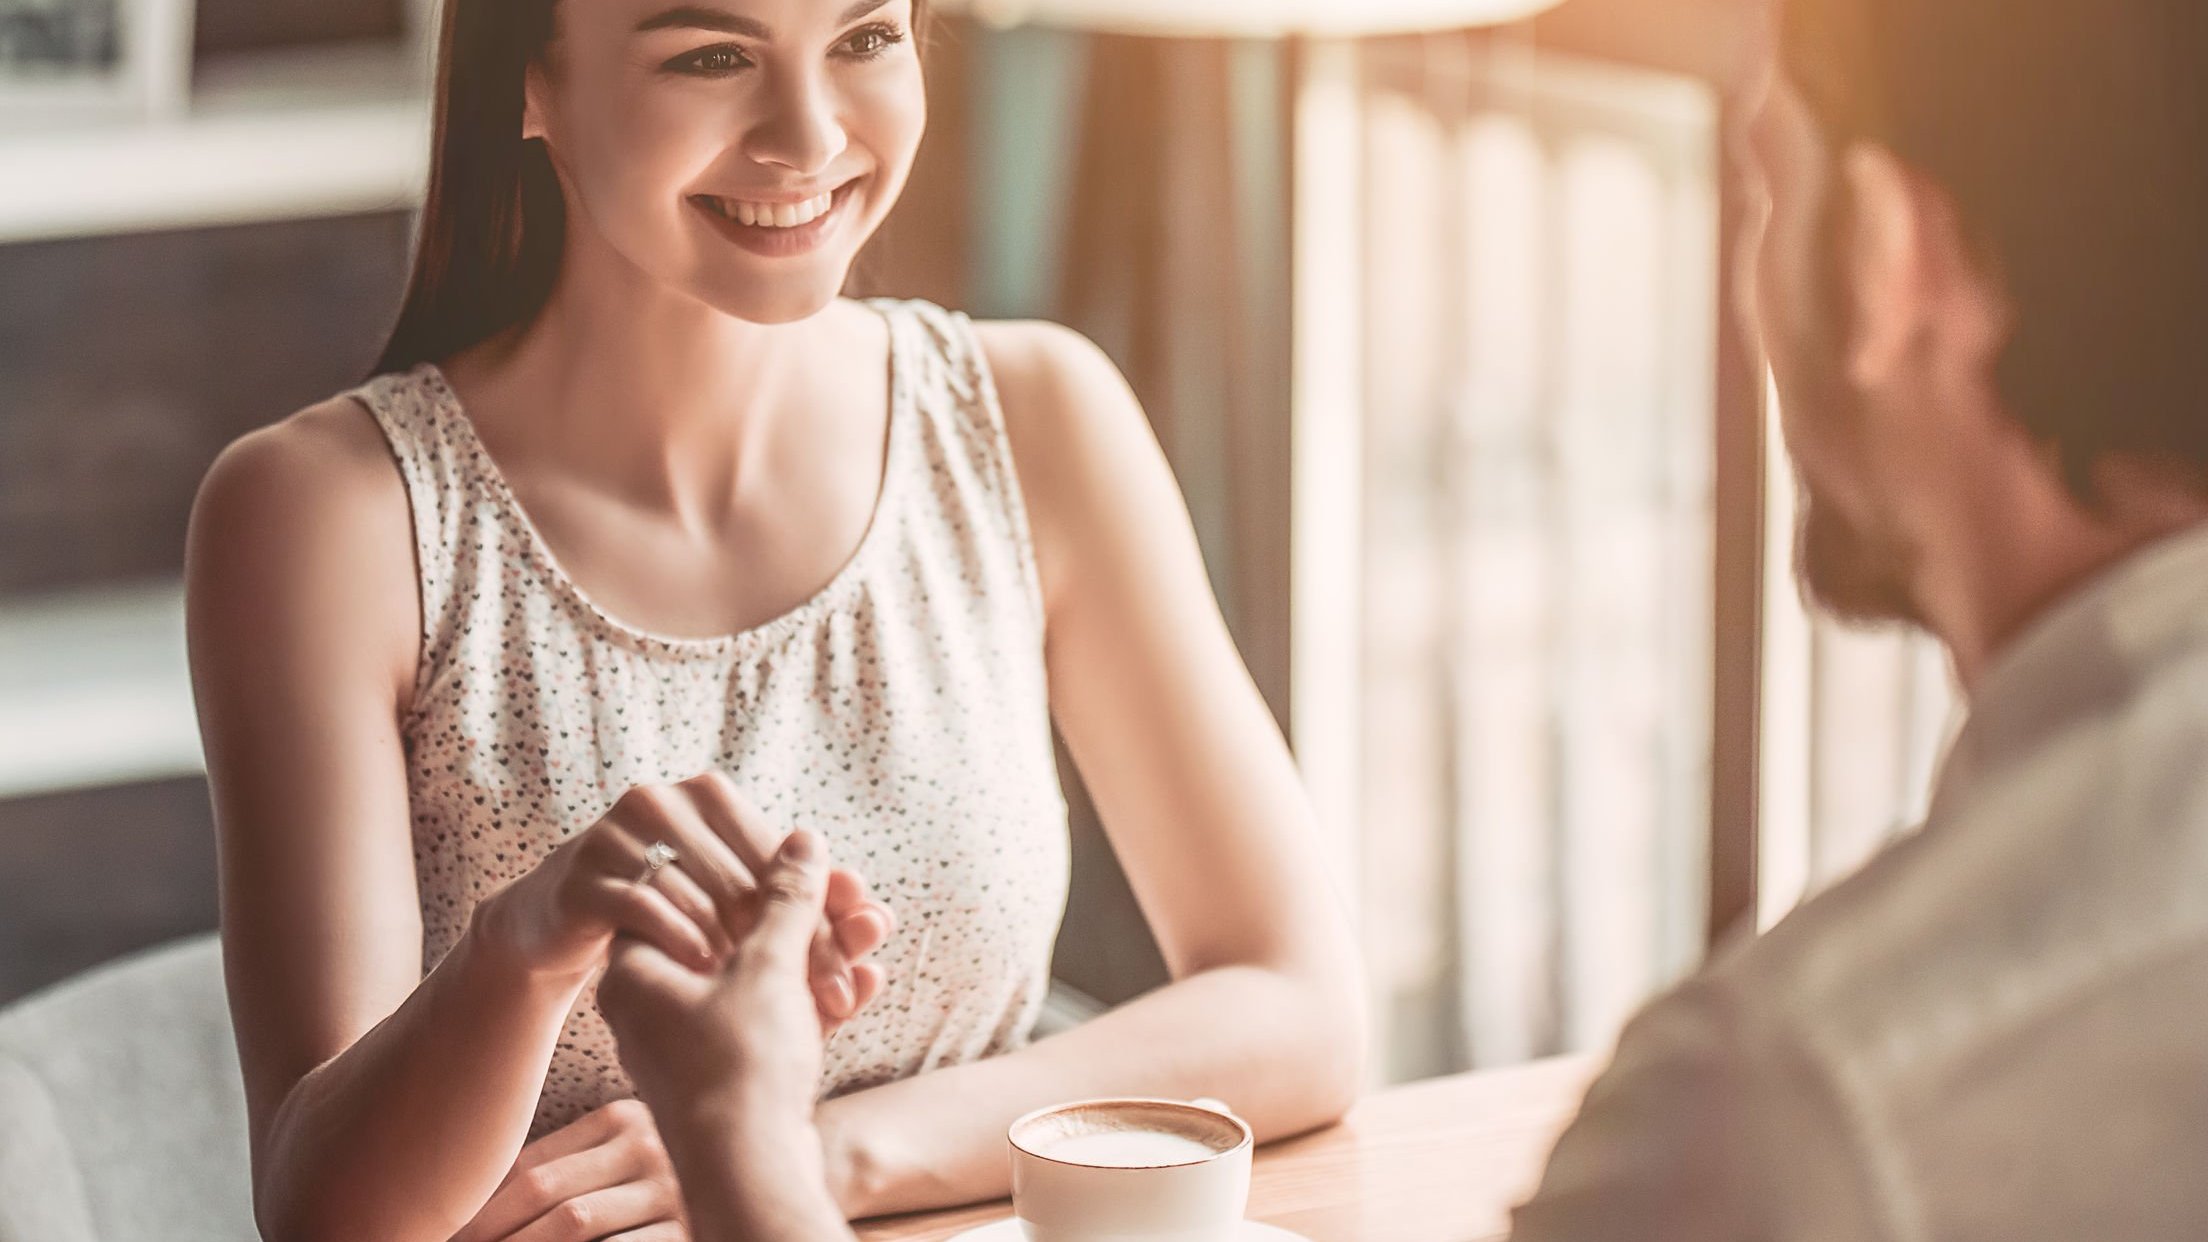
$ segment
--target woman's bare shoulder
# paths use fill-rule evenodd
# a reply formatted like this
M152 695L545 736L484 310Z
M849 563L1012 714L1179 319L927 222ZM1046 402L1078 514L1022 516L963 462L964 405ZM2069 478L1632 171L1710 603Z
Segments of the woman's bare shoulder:
M352 398L337 396L241 437L222 452L203 481L193 509L187 547L187 585L196 647L204 640L252 644L294 641L298 626L310 625L363 655L382 651L410 665L418 646L419 602L414 583L414 545L408 500L396 465L370 413Z
M1144 411L1118 367L1100 347L1074 330L1048 322L977 322L976 335L992 373L1036 541L1046 593L1056 614L1060 603L1099 580L1088 571L1109 559L1157 560L1158 548L1182 542L1187 514L1176 483Z
M1147 420L1115 363L1092 341L1070 328L1044 321L984 321L975 323L976 338L991 372L1015 452L1051 458L1070 453L1074 462L1082 460L1081 449L1146 441L1150 437Z
M382 491L403 505L403 489L383 438L366 408L349 396L338 396L306 407L281 420L240 437L221 453L202 485L201 501L257 498L311 503L334 489L353 502Z

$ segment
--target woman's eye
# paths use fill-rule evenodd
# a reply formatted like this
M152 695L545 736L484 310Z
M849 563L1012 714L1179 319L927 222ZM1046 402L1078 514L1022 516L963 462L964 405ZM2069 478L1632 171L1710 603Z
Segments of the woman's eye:
M677 72L709 76L725 75L750 67L752 63L741 50L732 46L723 45L703 49L678 58L668 63L667 68Z
M873 59L883 54L904 38L903 34L894 27L883 25L866 28L855 32L845 40L842 49L846 55L856 59L867 60Z

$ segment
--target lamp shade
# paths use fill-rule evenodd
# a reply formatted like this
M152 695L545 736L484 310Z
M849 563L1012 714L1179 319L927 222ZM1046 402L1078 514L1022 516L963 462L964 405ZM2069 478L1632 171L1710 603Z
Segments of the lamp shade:
M1277 37L1294 35L1339 36L1377 35L1467 28L1521 20L1553 6L1558 0L939 0L943 7L972 14L984 22L1000 25L1038 24L1117 33L1170 36Z

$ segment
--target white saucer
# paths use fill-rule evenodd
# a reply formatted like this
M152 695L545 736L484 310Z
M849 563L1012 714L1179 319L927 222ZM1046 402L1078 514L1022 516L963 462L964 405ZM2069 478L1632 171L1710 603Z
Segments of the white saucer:
M955 1236L948 1242L1024 1242L1024 1237L1015 1218L1006 1219L972 1229ZM1237 1242L1311 1242L1306 1236L1275 1226L1253 1221L1244 1221Z

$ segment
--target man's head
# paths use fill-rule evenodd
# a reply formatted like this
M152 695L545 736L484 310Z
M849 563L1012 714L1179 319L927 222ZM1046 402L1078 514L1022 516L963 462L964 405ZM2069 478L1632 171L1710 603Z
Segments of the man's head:
M2029 513L2086 529L2120 517L2137 485L2185 493L2208 481L2208 68L2208 7L2197 0L1773 0L1761 79L1750 86L1739 157L1752 200L1768 192L1769 216L1750 235L1751 309L1774 361L1786 437L1804 488L1801 572L1812 593L1839 613L1927 621L1939 545Z

